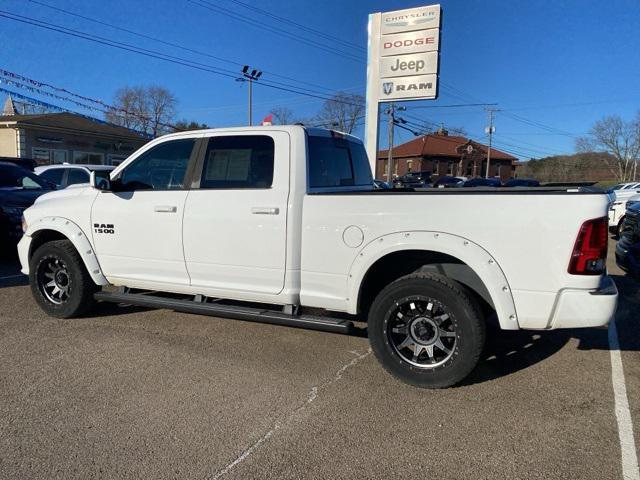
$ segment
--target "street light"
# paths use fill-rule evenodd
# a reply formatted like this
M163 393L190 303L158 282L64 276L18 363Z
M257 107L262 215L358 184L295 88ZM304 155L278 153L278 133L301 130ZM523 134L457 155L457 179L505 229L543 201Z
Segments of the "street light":
M242 77L237 78L236 81L245 82L249 82L249 99L248 108L249 126L252 126L252 83L257 80L261 77L263 72L256 69L252 69L246 64L241 71Z

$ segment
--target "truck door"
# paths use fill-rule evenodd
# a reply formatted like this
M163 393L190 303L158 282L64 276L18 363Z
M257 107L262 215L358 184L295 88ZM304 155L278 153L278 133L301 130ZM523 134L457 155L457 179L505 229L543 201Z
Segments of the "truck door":
M186 200L183 233L185 259L192 286L214 289L222 295L226 292L250 292L266 294L277 294L283 289L285 273L287 213L287 203L289 191L289 137L287 133L274 131L257 134L253 132L229 132L211 137L195 168L194 182Z
M185 185L188 167L197 138L171 140L158 144L143 153L121 171L113 184L114 191L99 193L92 207L92 219L94 245L105 276L116 283L118 279L134 280L128 284L145 287L146 283L174 285L189 285L182 247L182 222L187 192Z

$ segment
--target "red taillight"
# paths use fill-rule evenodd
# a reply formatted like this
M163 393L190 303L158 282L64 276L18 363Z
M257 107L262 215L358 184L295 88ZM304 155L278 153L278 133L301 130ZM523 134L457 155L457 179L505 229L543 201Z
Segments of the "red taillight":
M599 275L605 272L606 265L608 234L608 219L605 217L585 221L581 227L576 240L568 269L568 273L576 275Z

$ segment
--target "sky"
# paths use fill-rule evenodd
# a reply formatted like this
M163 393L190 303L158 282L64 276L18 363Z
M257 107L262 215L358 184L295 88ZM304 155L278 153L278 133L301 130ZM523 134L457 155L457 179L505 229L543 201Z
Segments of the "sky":
M288 107L300 119L313 117L325 100L282 89L293 89L326 98L337 91L366 94L367 27L369 13L409 8L428 4L411 0L298 0L0 0L1 68L78 94L112 103L115 92L123 86L162 85L178 97L178 117L219 127L247 124L247 85L234 79L245 63L264 72L254 88L254 121L258 122L274 107ZM407 110L401 114L410 122L464 129L471 138L486 142L487 113L483 106L449 107L458 104L496 103L494 146L524 159L574 152L576 137L587 134L595 121L609 114L632 119L640 109L640 0L552 0L442 0L439 99L405 102ZM171 56L177 64L115 48L2 17L8 13L67 28ZM97 115L60 100L28 92L0 83L1 87L74 110ZM396 143L411 140L413 133L396 128ZM184 60L199 63L200 69L183 66ZM87 18L81 18L50 8L52 6ZM260 84L261 80L281 88L272 88ZM354 134L363 136L362 126Z

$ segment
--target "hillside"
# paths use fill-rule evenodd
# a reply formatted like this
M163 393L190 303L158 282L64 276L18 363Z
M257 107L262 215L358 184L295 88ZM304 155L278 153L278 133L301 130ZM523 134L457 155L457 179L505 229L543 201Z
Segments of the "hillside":
M526 162L522 162L517 166L516 173L518 178L534 178L544 182L594 181L597 182L609 182L614 180L614 176L603 160L609 154L596 152L590 152L586 153L579 153L571 155L564 155L552 156L539 159L532 159Z

